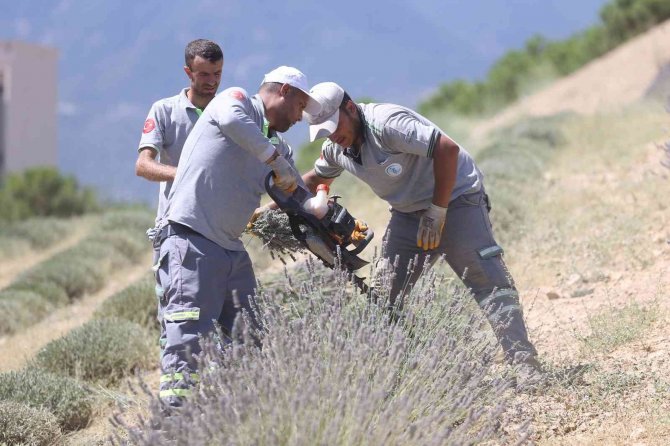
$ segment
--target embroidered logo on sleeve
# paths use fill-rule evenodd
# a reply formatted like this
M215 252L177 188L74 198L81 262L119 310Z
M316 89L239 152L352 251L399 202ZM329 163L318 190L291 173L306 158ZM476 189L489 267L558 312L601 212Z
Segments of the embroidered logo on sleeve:
M233 90L229 92L230 97L231 97L239 101L241 101L245 99L245 97L244 95L241 91L237 90Z
M155 122L153 118L149 118L144 122L143 133L145 134L149 133L155 129Z

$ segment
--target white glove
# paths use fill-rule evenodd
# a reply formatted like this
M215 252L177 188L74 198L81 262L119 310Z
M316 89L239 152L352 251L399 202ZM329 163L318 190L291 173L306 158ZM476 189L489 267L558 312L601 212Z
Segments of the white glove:
M417 235L417 246L426 250L434 249L439 246L443 229L446 221L447 209L446 207L441 207L431 203L431 205L422 215L419 224Z
M272 169L275 175L273 180L275 185L281 190L286 193L292 193L297 187L297 172L292 167L290 163L283 156L279 155L274 158L273 160L268 163Z

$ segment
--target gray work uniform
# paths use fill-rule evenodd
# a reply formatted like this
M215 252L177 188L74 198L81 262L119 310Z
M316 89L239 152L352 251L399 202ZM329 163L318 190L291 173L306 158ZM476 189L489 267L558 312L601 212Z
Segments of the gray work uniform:
M417 232L422 213L430 206L434 192L433 151L443 132L433 123L411 110L393 104L359 104L364 140L359 153L328 141L323 142L321 157L315 162L315 173L324 178L334 178L346 170L367 183L375 193L391 204L391 217L385 237L385 258L398 261L391 293L392 301L409 291L421 273L427 254L432 264L443 254L450 266L472 292L479 305L486 313L508 360L512 360L518 351L537 353L528 338L516 289L502 258L503 251L494 240L488 213L490 208L483 184L483 176L466 150L459 146L457 177L448 208L446 223L438 249L426 251L417 246ZM418 255L418 263L409 274L407 265Z
M177 95L159 100L153 104L145 121L143 130L139 145L138 152L148 148L154 150L157 154L157 159L160 163L176 167L178 163L183 147L188 135L202 113L200 109L194 106L188 98L187 93L189 89L185 88ZM172 181L160 181L156 220L156 227L159 227L165 215L167 198L172 186ZM160 327L159 345L162 349L165 344L165 330L159 301L157 317ZM153 260L152 265L156 266L159 254L159 245L156 240L153 244ZM156 281L156 293L159 298L162 293L162 286Z
M241 88L228 88L212 100L190 134L184 146L175 181L168 199L167 224L161 246L158 274L164 287L163 305L167 336L167 342L161 358L162 375L160 397L170 404L178 405L198 373L192 355L200 354L199 336L211 333L218 318L225 333L232 333L234 320L240 306L252 314L250 302L256 283L251 262L240 237L265 191L264 181L271 168L263 162L276 150L293 164L291 149L280 136L269 130L262 101L258 96L251 97ZM234 291L239 302L238 308L234 304Z
M193 105L187 96L188 88L185 88L177 95L159 100L152 105L146 120L138 148L138 152L146 148L153 149L157 154L157 160L163 164L176 167L179 161L183 146L188 136L198 119L202 111ZM172 181L165 181L160 183L156 223L158 224L165 214L167 199L172 186Z

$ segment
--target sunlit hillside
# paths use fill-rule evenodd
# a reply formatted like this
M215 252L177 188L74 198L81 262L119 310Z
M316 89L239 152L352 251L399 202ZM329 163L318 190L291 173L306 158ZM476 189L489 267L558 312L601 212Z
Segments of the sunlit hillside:
M13 323L0 323L0 351L6 359L0 369L0 425L8 432L30 431L32 444L108 445L112 434L119 445L132 437L134 444L165 444L166 438L179 444L255 444L336 444L460 444L475 437L485 444L670 445L670 380L667 375L670 358L670 171L667 167L670 116L665 109L670 61L670 22L666 22L484 121L451 117L437 111L430 117L472 152L485 175L493 206L492 220L518 287L532 337L551 379L543 392L515 392L501 384L510 372L495 356L485 324L449 274L424 282L412 306L418 323L390 327L382 318L383 312L356 294L342 276L333 276L301 258L286 265L271 258L258 241L245 236L263 292L263 306L272 342L262 351L223 358L200 394L191 414L181 420L168 420L154 431L137 418L157 416L149 395L139 390L143 382L151 395L158 383L154 290L150 274L150 249L143 233L152 216L143 210L119 210L48 222L58 236L42 239L40 222L0 235L2 314L14 314ZM352 214L373 226L378 236L365 255L369 260L379 246L388 216L387 206L361 184L343 176L332 188ZM284 269L293 282L283 280Z

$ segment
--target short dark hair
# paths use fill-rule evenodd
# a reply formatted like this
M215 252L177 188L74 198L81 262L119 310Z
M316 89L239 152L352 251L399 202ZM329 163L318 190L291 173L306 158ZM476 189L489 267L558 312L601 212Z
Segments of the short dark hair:
M260 91L263 91L271 93L278 93L284 84L279 82L263 82L260 87ZM289 84L287 84L289 88L287 95L290 96L294 95L299 89Z
M204 39L197 39L188 43L185 50L185 64L190 68L192 63L196 56L199 56L211 62L217 62L223 58L223 53L218 44L210 40Z
M279 91L283 84L282 83L274 82L265 82L261 84L260 89L262 91L270 92L271 93L275 93Z

